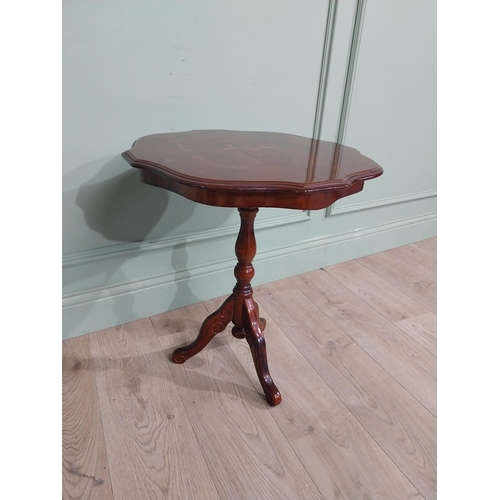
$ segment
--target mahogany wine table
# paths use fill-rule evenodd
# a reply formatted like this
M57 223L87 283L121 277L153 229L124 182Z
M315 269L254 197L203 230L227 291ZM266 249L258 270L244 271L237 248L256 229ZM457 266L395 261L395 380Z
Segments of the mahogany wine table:
M232 293L219 309L206 318L196 339L189 345L176 349L171 356L174 363L182 363L201 351L215 335L221 332L232 322L232 335L238 339L246 338L251 350L257 374L268 403L273 407L281 403L281 395L273 381L268 368L265 342L263 334L266 323L259 315L258 304L254 301L251 280L254 275L252 262L256 252L256 242L254 232L254 219L260 207L273 207L306 210L326 208L337 200L362 190L364 181L380 176L383 172L380 166L354 149L335 143L281 133L208 130L148 135L137 140L131 149L123 153L123 157L134 167L139 169L142 182L172 191L196 202L215 206L239 208L241 224L235 247L237 262L234 272L236 283Z

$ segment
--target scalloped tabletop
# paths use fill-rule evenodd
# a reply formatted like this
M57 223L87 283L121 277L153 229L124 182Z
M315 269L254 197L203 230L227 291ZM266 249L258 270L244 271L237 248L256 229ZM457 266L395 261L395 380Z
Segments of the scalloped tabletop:
M271 207L301 209L319 209L327 207L340 198L361 191L364 181L380 176L384 172L379 165L353 148L326 141L315 140L300 136L280 133L215 130L198 130L188 132L153 134L138 139L131 148L122 155L132 166L139 169L141 180L146 183L170 190L196 202L217 206L234 207Z

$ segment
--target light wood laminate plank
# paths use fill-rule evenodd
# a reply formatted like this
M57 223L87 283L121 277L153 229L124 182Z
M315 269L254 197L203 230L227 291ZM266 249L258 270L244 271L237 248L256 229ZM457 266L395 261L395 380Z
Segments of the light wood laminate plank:
M436 357L415 341L348 289L336 293L343 285L334 281L329 273L319 270L288 279L298 289L313 303L317 306L366 352L386 370L421 403L433 414L437 414L436 391L436 382L437 374Z
M181 389L182 398L215 482L221 499L233 500L256 499L318 499L323 498L271 415L271 411L280 411L280 406L271 409L267 404L260 389L257 392L226 342L228 338L219 333L204 350L182 365L172 366L171 371L175 381ZM170 352L175 348L192 341L197 334L200 324L208 314L202 303L153 317L152 320L163 348ZM193 318L197 323L197 328L191 328Z
M427 254L437 260L437 237L433 237L435 238L431 238L412 243L411 246L415 247L422 252Z
M394 258L384 252L371 255L355 260L360 264L401 291L436 315L437 309L437 289L435 280L430 280L414 270L412 266L398 258Z
M431 317L425 316L429 311L386 281L370 271L354 260L324 269L332 275L332 276L357 295L386 318L395 324L403 320L407 320L404 324L412 324L424 334L425 332L418 318L424 316L430 321ZM436 346L436 336L430 331L425 340L425 344L431 345L434 350ZM412 337L418 342L420 337Z
M399 259L404 262L413 267L414 270L419 273L427 279L436 281L437 271L437 255L433 254L432 252L421 249L414 244L409 244L402 246L387 250L387 255L392 258Z
M401 470L422 495L428 500L436 498L436 418L411 395L299 290L292 290L278 294L259 297L260 302L278 325L362 425Z
M109 474L109 470L98 401L97 388L94 374L90 369L90 352L89 335L66 340L62 346L62 447L63 469L63 488L62 495L64 500L113 500L113 493Z
M350 412L331 389L275 323L261 304L260 314L267 318L266 341L273 377L283 395L280 411L272 411L271 414L325 498L332 499L377 498L388 500L401 500L422 498L416 489ZM260 384L256 375L251 354L245 342L229 337L228 344L236 355L256 390L260 390ZM217 301L207 301L205 305L209 311L217 305Z
M437 325L436 323L437 319L435 314L429 312L409 319L398 321L394 324L409 336L419 343L436 356L437 356Z
M373 447L372 439L368 434L358 432L359 422L353 417L345 420L341 425L331 427L307 437L301 438L293 444L303 461L308 461L308 467L314 480L322 492L328 492L327 499L346 499L403 500L407 499L420 500L424 499L391 461L387 459L397 471L393 476L389 463L385 464L377 449ZM339 464L336 459L341 453L343 463ZM398 473L405 478L397 477ZM360 463L361 456L364 464ZM405 479L407 484L402 483Z
M355 261L349 261L337 265L325 268L325 270L352 292L354 293L392 322L396 322L405 319L420 315L429 311L383 279L378 276Z
M213 482L174 383L169 372L168 362L155 334L150 320L146 319L91 334L91 349L97 381L106 442L109 459L113 464L111 475L115 497L123 500L170 499L219 499Z

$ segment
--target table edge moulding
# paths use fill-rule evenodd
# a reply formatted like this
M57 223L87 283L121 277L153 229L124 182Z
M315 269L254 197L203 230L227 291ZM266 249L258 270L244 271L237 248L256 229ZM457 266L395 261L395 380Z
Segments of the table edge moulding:
M253 261L257 249L254 231L254 221L260 207L268 207L311 210L326 208L340 198L362 191L365 181L382 175L383 171L380 166L353 148L331 142L283 133L216 130L196 130L188 132L169 133L148 135L135 141L131 149L122 154L129 164L138 169L141 181L179 194L195 202L215 206L238 208L241 224L235 247L237 262L234 272L236 283L232 293L218 310L208 316L202 324L197 338L189 345L176 349L171 356L174 363L183 363L203 349L215 335L221 332L232 322L232 333L234 337L248 340L256 371L267 401L272 407L281 403L281 395L269 372L264 335L266 321L259 316L259 308L253 297L251 282L254 275Z

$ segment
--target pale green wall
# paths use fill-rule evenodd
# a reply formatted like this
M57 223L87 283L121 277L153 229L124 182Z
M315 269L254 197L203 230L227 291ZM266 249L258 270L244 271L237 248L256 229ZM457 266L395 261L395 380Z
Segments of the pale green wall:
M235 210L198 205L174 194L142 184L120 156L138 137L152 133L212 128L277 131L309 136L315 133L328 140L339 138L379 162L386 169L383 177L366 183L364 192L340 201L333 209L311 212L271 209L261 210L256 221L258 249L255 284L269 281L435 235L435 196L435 4L428 1L327 1L229 0L201 1L63 1L63 336L67 338L228 293L233 288L234 243L239 221Z

